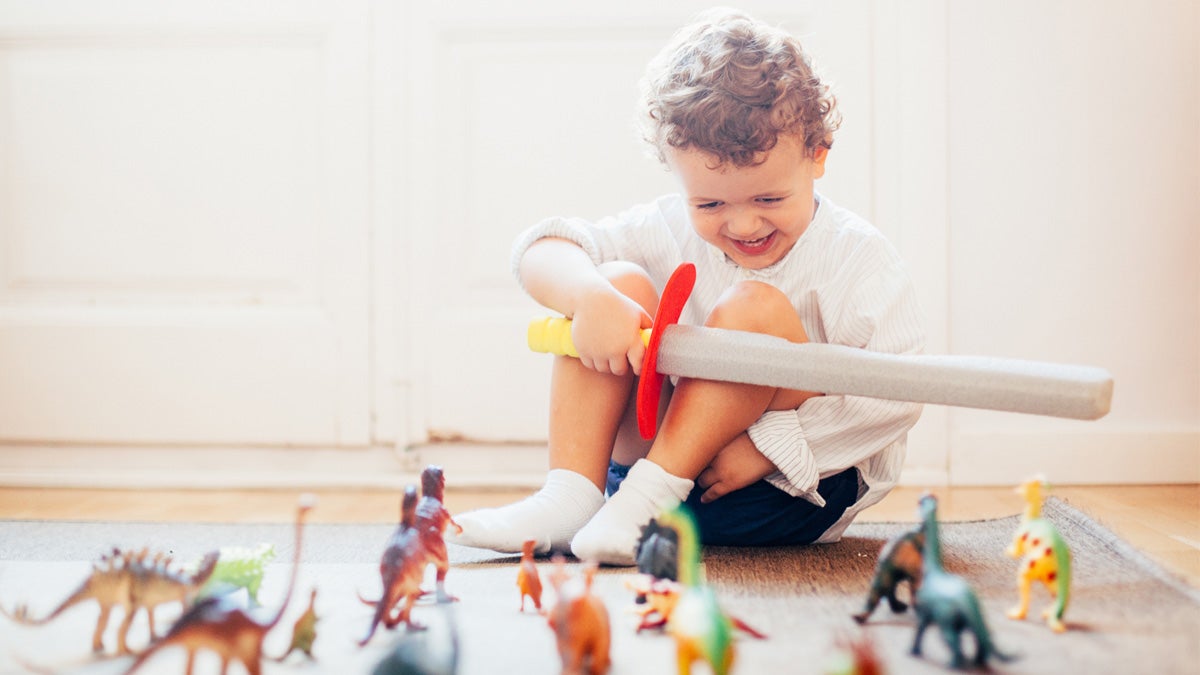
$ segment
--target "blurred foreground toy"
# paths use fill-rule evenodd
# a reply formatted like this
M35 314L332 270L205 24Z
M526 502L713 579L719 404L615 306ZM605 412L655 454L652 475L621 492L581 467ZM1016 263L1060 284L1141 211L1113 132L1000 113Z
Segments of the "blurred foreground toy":
M643 529L636 548L635 555L638 572L660 579L677 580L677 571L678 549L677 534L674 529L661 526L656 519L652 519Z
M555 556L555 570L550 575L551 583L556 592L555 606L548 612L548 623L555 632L564 675L574 674L600 675L608 671L610 663L611 629L607 610L600 598L591 592L593 580L597 567L594 563L585 564L581 576L572 578L568 576L562 556Z
M981 606L974 591L963 578L944 571L937 517L937 500L933 495L927 494L920 498L918 512L923 524L924 541L922 582L914 597L914 609L918 621L911 652L915 656L921 656L921 643L925 630L935 622L952 654L951 667L964 668L966 662L961 646L961 634L965 629L974 636L976 644L974 664L985 669L989 667L988 660L993 657L1006 661L1012 658L997 649L985 622Z
M704 660L716 675L727 675L735 659L733 636L734 623L720 607L713 589L706 584L700 565L700 547L697 528L694 517L686 505L681 504L657 517L660 526L673 528L677 532L678 548L677 570L681 589L678 600L667 623L667 630L675 639L678 672L682 675L690 673L692 663L697 660Z
M641 633L641 630L665 627L668 623L681 595L683 587L679 582L668 579L659 579L647 574L639 574L626 576L625 587L635 592L635 605L633 612L641 618L635 632ZM736 617L728 616L734 627L758 639L766 639L766 636Z
M116 607L122 608L123 618L117 632L117 654L128 654L127 636L137 612L144 610L147 615L152 642L158 638L153 611L161 605L178 601L185 609L193 600L201 587L213 572L218 558L218 552L211 552L204 556L194 573L188 574L170 567L172 559L160 552L150 558L148 548L136 553L115 548L93 565L92 572L72 594L42 619L30 618L27 605L20 605L11 613L0 609L0 613L19 623L26 625L45 625L75 605L93 600L99 604L100 611L92 641L93 652L104 652L103 637L112 609Z
M186 675L192 675L197 651L202 648L215 652L223 665L222 673L231 661L239 661L250 675L257 675L261 672L264 637L282 618L290 602L295 587L300 566L304 524L308 513L316 503L312 495L303 495L300 500L296 516L294 553L291 574L284 599L275 616L265 623L259 623L230 596L212 596L199 601L186 611L164 637L139 655L125 675L135 672L163 649L181 647L187 651Z
M317 636L316 625L319 619L315 611L315 601L318 591L314 588L310 593L310 598L308 606L304 613L294 622L291 641L287 650L274 660L282 663L292 652L299 651L310 660L316 660L312 650Z
M401 522L388 541L380 563L382 594L376 602L360 598L364 603L375 607L375 613L367 633L359 642L360 646L368 644L381 622L389 629L394 629L402 621L411 629L420 629L411 619L411 610L416 600L422 593L420 585L423 579L426 559L419 532L416 526L416 514L418 499L416 487L411 485L406 487L402 501ZM402 603L399 612L393 615L391 610Z
M886 669L883 661L870 636L865 632L860 630L854 635L843 633L838 635L835 641L835 649L826 660L822 671L824 675L885 675Z
M1014 619L1025 619L1029 608L1031 586L1034 581L1042 582L1054 598L1054 603L1043 612L1043 617L1054 632L1061 633L1067 629L1062 620L1068 604L1071 578L1071 558L1068 546L1055 526L1041 515L1045 482L1041 477L1033 477L1017 487L1015 491L1026 499L1026 506L1022 522L1006 552L1011 558L1022 558L1018 571L1019 605L1008 612L1007 617Z
M532 601L536 610L540 612L542 608L541 598L542 594L542 584L538 570L534 560L534 552L535 540L525 540L523 544L522 555L518 569L516 584L520 592L520 611L525 612L525 600L528 596Z
M417 632L405 632L372 671L372 675L453 675L458 672L459 654L459 639L453 607L448 604L443 604L440 612L431 615L432 622L425 630Z
M450 567L444 535L447 526L453 526L461 535L462 529L453 519L450 513L443 505L445 480L443 471L440 466L429 465L421 473L422 495L416 511L416 524L426 559L422 566L422 571L430 562L436 566L436 600L440 603L457 601L445 591L445 578Z
M893 613L902 613L908 608L907 604L899 600L896 596L897 587L902 582L909 582L910 597L914 597L921 584L922 574L922 550L924 546L923 528L919 525L916 529L900 533L888 541L881 550L872 580L868 596L861 612L851 616L860 624L865 623L880 601L886 598Z

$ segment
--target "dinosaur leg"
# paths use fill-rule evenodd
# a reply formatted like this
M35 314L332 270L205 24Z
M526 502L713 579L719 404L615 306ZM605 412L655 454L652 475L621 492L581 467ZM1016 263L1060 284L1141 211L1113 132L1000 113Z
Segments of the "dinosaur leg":
M436 566L436 599L438 603L448 603L458 601L458 598L449 594L445 590L445 578L450 567L447 556L443 556L434 561Z
M676 656L678 675L690 675L691 671L691 665L698 655L696 649L686 640L677 638Z
M137 606L124 605L124 615L117 632L117 648L118 654L124 655L130 653L127 644L127 636L137 610Z
M1020 597L1019 604L1007 613L1008 618L1018 620L1026 618L1030 601L1030 594L1032 579L1027 575L1021 574L1018 579L1018 585Z
M920 656L922 653L922 641L924 633L932 621L927 617L922 616L918 618L918 623L915 631L913 644L910 651L913 656Z
M1049 580L1046 580L1046 586L1054 599L1054 603L1042 612L1042 616L1046 621L1049 627L1056 633L1060 633L1065 631L1066 627L1062 620L1066 606L1066 593L1065 589L1061 591L1057 588L1056 584Z
M147 606L146 608L150 638L151 642L156 642L159 638L156 628L154 616L154 606Z
M864 624L877 606L882 598L882 590L880 586L873 583L862 611L851 616L858 624Z
M906 603L898 599L896 596L897 585L893 585L887 594L886 597L890 608L893 613L902 613L906 611L908 607Z
M940 624L940 631L944 640L952 655L951 668L960 669L965 665L965 658L962 650L961 637L961 632L955 626L948 624ZM982 653L982 647L978 650Z
M727 675L732 668L735 656L734 644L730 643L723 654L717 656L720 663L714 664L714 675Z
M107 623L111 612L112 606L107 604L101 604L100 613L97 619L97 624L93 636L92 647L93 651L98 653L103 652L103 634L107 626Z
M188 647L187 650L187 657L185 671L185 675L193 675L196 652L194 648Z

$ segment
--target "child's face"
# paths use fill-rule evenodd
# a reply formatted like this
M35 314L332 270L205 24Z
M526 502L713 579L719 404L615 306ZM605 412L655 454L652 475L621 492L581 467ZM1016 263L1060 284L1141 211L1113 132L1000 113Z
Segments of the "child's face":
M739 266L751 269L765 268L779 261L792 247L805 231L814 213L814 181L823 175L826 150L820 147L813 157L806 156L803 144L793 137L784 136L767 155L764 163L749 167L723 166L712 168L712 156L697 150L668 149L667 160L680 180L688 205L691 224L699 236L722 251Z

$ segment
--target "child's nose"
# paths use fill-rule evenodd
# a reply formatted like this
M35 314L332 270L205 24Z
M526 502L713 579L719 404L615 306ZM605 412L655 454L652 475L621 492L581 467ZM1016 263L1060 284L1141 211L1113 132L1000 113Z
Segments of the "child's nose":
M759 229L759 219L756 213L751 209L739 208L732 211L730 215L727 227L731 235L735 237L755 234Z

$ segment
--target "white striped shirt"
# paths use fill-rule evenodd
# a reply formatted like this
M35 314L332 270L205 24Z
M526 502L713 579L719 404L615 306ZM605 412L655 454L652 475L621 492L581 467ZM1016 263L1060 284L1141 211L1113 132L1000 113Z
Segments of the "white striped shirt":
M671 273L684 261L697 265L697 282L679 323L701 325L723 292L740 280L757 280L774 286L790 297L810 340L897 354L920 354L925 343L924 323L912 283L901 257L877 229L858 216L817 194L818 207L808 228L782 260L763 270L744 269L731 261L719 249L700 238L690 225L685 201L680 195L670 195L594 223L574 218L550 218L525 231L514 244L511 266L516 277L521 258L530 245L542 237L563 237L580 245L596 264L618 260L633 262L647 270L660 292ZM897 483L905 457L907 432L919 418L921 405L852 396L832 395L812 398L793 411L768 411L747 430L757 449L775 464L777 471L766 478L775 487L823 506L825 501L816 492L818 480L856 466L866 486L860 486L860 499L818 541L836 541L858 512L880 501Z

